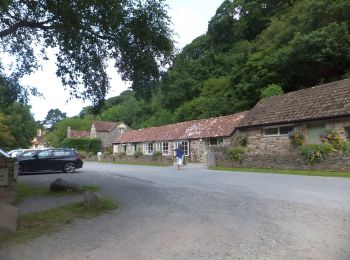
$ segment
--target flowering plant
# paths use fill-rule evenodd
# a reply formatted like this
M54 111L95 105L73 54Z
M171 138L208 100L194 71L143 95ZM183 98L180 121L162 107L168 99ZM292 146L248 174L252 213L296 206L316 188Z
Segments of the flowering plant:
M334 130L326 130L326 132L322 133L320 137L322 142L324 143L328 143L332 145L335 149L337 149L341 148L341 138L339 134Z
M298 130L294 130L296 131L293 131L289 133L289 137L291 141L295 146L299 147L303 145L304 141L304 135Z

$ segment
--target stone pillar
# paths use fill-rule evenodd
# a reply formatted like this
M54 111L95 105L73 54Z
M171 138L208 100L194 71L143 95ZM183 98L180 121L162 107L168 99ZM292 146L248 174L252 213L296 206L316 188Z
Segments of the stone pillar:
M16 196L16 190L17 172L16 165L15 161L11 158L7 158L1 155L0 156L0 202L10 203L10 204L14 203Z
M15 202L16 196L16 187L18 168L18 163L16 163L14 159L6 157L0 154L0 232L1 234L4 230L7 231L15 232L17 228L19 211L18 208L11 205Z
M208 167L216 167L216 159L215 152L212 151L208 151L207 156Z

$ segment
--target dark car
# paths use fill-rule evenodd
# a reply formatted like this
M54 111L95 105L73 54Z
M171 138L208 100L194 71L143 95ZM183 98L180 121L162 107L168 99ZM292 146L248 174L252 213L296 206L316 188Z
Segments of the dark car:
M71 173L75 171L75 169L82 168L83 162L80 155L73 149L57 148L52 149L48 149L35 151L31 154L30 153L26 154L28 156L19 156L17 159L19 163L19 173L29 172L46 171L61 171Z

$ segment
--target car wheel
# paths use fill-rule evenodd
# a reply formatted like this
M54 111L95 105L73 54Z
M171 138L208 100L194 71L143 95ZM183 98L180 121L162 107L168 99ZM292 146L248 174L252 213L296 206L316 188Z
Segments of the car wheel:
M72 162L67 162L64 166L64 167L63 171L67 173L73 173L75 170L75 164Z

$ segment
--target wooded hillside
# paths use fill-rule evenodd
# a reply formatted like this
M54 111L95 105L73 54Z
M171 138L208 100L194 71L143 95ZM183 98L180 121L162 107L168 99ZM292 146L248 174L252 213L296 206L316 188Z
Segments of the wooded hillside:
M100 115L103 120L123 121L133 128L153 126L182 121L230 114L252 108L261 97L262 90L271 85L280 86L284 93L344 78L350 77L350 1L346 0L225 0L217 10L215 16L209 21L207 33L197 38L180 52L169 69L158 83L151 97L147 99L136 99L133 91L125 91L120 96L109 99ZM81 114L81 118L91 114L91 108L85 108Z

